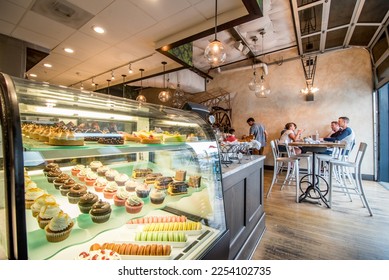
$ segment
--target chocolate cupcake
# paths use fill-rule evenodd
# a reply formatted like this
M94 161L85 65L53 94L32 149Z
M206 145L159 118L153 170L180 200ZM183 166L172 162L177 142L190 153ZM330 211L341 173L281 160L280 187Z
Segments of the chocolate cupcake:
M61 173L62 175L62 171L58 168L57 169L53 169L48 172L46 176L47 176L47 181L51 183L53 183L54 180L58 178Z
M46 165L43 170L44 175L47 176L47 173L52 170L57 169L59 169L59 165L56 163L50 163Z
M85 185L77 184L71 188L70 189L67 195L69 203L73 204L77 204L80 199L83 195L87 193L87 189Z
M166 196L166 195L165 191L157 190L158 189L153 189L150 194L150 199L151 203L156 204L162 204Z
M78 202L78 205L81 212L85 214L88 214L94 203L98 202L98 197L96 194L89 192L88 192L82 196Z
M91 218L94 223L103 223L108 221L110 217L112 211L110 203L100 200L99 201L92 205L92 207L90 211L89 212Z
M67 194L73 186L75 186L76 183L75 180L71 179L68 179L59 189L61 193L61 195L66 196L67 196Z
M62 173L53 181L54 185L55 188L58 189L69 179L70 179L70 176L69 175L65 173Z

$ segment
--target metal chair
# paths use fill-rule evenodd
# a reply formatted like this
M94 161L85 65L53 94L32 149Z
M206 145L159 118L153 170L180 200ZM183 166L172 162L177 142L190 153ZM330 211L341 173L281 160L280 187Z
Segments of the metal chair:
M293 147L289 147L288 144L289 143L285 143L286 148L288 157L293 158L301 159L305 159L306 160L307 170L307 174L310 174L311 172L311 164L312 154L308 153L299 154L297 155ZM301 172L301 167L300 170Z
M332 208L332 192L340 192L344 193L348 195L352 202L351 195L358 195L360 198L364 207L368 209L370 216L374 216L369 205L364 191L362 182L361 165L367 147L367 143L361 142L355 158L354 162L347 161L341 160L330 160L329 163L329 204ZM333 178L335 172L340 178L336 186L333 182ZM339 188L336 191L335 188ZM348 176L348 178L344 177Z
M298 202L300 185L299 187L299 166L298 161L300 160L296 158L286 157L282 157L280 156L274 140L273 139L270 143L272 151L274 162L274 168L272 182L270 187L267 193L266 198L270 195L273 185L278 183L279 176L282 170L283 166L287 166L287 172L283 181L281 185L281 190L287 181L289 185L293 181L295 181L296 189L296 202Z

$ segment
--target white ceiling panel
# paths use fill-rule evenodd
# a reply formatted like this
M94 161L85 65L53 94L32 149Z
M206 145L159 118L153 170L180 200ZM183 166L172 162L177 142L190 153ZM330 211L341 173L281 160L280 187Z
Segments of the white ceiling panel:
M15 4L19 6L24 8L28 8L32 3L35 0L7 0L7 1ZM1 1L4 2L3 0Z
M113 0L97 0L99 1L93 0L81 0L83 1L77 0L66 0L69 2L77 6L90 13L94 15L96 15L107 7L112 3L115 1Z
M12 32L11 36L27 42L38 45L38 46L43 47L47 49L51 49L53 48L60 43L60 40L56 40L52 38L35 32L30 30L28 30L22 27L18 27Z
M147 0L149 1L130 0L132 3L140 8L152 17L158 21L160 21L173 16L177 15L185 9L190 7L190 3L184 0L165 0L153 1Z
M0 20L0 33L3 34L7 35L11 35L11 33L15 27L15 25L8 22L6 22L2 20Z
M101 52L109 47L110 45L106 43L101 40L96 39L81 32L76 32L67 39L63 44L65 44L70 46L74 46L75 54L77 56L78 56L80 51L84 51L79 54L86 54L86 58L88 58L92 56L97 55ZM104 34L101 35L104 36Z
M18 23L22 17L25 12L24 8L7 1L2 0L0 3L0 19L7 22L14 24Z

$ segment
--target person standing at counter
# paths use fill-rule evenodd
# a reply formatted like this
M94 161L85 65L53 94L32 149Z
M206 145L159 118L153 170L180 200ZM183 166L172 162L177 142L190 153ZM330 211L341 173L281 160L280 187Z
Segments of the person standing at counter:
M254 135L254 140L258 141L261 144L261 148L259 150L259 155L263 155L264 149L265 148L268 135L268 134L263 124L255 122L254 118L251 117L247 119L247 122L250 127L249 133L250 135Z
M325 141L334 142L339 141L343 141L347 143L346 148L346 156L351 149L352 149L355 144L355 134L353 130L348 126L349 122L349 118L344 116L338 118L338 123L342 130L341 130L339 134L334 137L327 137L322 139Z

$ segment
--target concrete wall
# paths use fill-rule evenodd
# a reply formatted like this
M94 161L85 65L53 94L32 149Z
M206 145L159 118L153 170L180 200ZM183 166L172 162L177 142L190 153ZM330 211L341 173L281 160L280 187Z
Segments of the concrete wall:
M349 126L353 128L356 134L357 145L362 141L369 145L363 163L362 174L374 175L373 138L373 81L372 68L368 51L360 48L352 48L324 54L318 56L315 80L314 86L320 89L312 102L305 101L305 97L299 91L306 86L301 60L297 59L277 65L269 65L269 73L265 78L271 90L269 98L256 98L253 92L249 91L248 84L253 75L251 69L226 72L221 72L209 84L207 88L220 87L232 93L232 123L238 137L248 133L249 127L246 122L248 117L254 117L255 120L263 123L268 131L270 140L278 137L286 122L294 121L298 127L305 129L302 137L314 134L317 129L322 137L329 132L329 125L332 120L337 120L339 116L346 116L350 118ZM273 159L269 145L265 149L266 157L265 165L273 165ZM354 160L355 148L350 158Z

